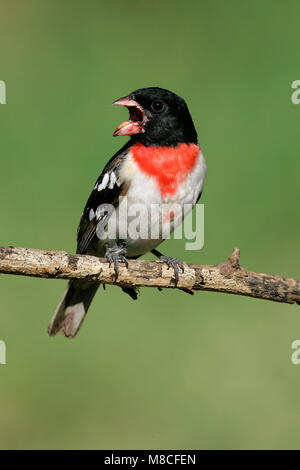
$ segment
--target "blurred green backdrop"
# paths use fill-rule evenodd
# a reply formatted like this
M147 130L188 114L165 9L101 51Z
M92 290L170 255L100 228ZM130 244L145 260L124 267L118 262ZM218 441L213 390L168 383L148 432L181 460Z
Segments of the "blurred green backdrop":
M185 252L183 241L164 242L164 252L195 263L214 263L227 259L234 245L240 247L242 265L256 271L299 277L299 194L300 149L299 132L300 107L291 103L291 82L299 78L299 2L274 0L152 1L90 1L1 0L0 77L7 84L7 105L0 105L1 139L1 244L75 251L75 234L82 208L104 163L126 140L110 136L127 112L110 106L112 101L139 87L160 86L175 91L187 100L209 168L202 200L205 205L205 246L201 252ZM112 286L98 293L79 336L73 342L62 337L48 338L46 327L65 286L65 282L1 275L0 338L7 344L7 365L0 365L0 448L188 448L299 448L300 366L291 365L291 341L300 338L300 307L215 293L199 293L192 298L180 292L142 289L139 302L135 302Z

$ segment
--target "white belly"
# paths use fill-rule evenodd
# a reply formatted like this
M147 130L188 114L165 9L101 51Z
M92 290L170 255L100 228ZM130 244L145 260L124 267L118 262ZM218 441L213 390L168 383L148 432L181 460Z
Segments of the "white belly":
M108 234L115 232L115 236L109 235L106 241L107 246L112 246L118 238L126 240L127 252L128 257L145 254L161 243L182 221L184 216L190 212L203 188L206 169L205 160L200 150L195 166L184 182L180 183L174 195L162 196L155 178L151 177L140 171L137 165L130 156L126 159L120 172L120 179L124 181L129 180L130 184L127 194L120 202L118 209L113 213L109 221Z

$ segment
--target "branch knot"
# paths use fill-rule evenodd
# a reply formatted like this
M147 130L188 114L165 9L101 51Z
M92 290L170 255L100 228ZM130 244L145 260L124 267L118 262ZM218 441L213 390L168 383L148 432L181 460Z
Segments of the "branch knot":
M235 247L232 252L232 253L228 259L229 263L231 264L232 268L237 269L241 269L240 263L239 262L240 256L240 252L239 248Z

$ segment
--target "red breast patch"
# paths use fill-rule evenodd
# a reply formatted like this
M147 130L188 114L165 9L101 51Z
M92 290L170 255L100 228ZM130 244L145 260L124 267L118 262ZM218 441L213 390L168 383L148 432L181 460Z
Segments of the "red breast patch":
M150 176L155 177L162 195L171 195L175 194L179 184L183 182L194 167L200 150L198 145L181 143L177 147L155 146L147 147L140 143L136 143L131 148L131 152L133 159L142 171Z

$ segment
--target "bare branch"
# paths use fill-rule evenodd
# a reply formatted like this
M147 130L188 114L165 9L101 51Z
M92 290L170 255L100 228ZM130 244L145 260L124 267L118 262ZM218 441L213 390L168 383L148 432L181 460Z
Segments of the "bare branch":
M78 279L124 286L175 288L175 283L173 270L168 268L164 263L158 261L130 260L127 269L121 262L119 276L116 283L114 277L114 270L106 260L86 255L75 255L60 251L53 251L11 247L0 247L0 273L60 279ZM280 302L300 304L300 280L292 279L253 272L243 269L239 263L239 249L235 248L227 261L214 265L185 265L185 272L181 274L177 287L190 291L207 290L247 296Z

